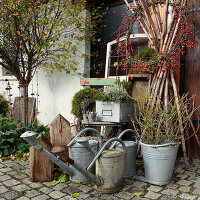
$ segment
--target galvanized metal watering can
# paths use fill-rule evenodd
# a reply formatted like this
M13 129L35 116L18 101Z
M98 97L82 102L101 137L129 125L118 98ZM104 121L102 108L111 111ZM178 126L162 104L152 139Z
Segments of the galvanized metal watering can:
M76 135L67 146L70 147L69 150L69 154L70 158L83 167L86 168L95 156L98 150L100 150L102 147L102 141L100 133L95 129L91 128L85 128ZM71 167L75 173L74 174L73 176L70 176L70 179L74 181L77 181L84 182L88 181L88 177L87 179L82 173L77 170L72 166ZM87 131L91 131L95 133L97 136L99 143L95 140L88 140L88 138L86 137L78 137L80 136ZM91 168L90 172L95 173L95 167L94 167L92 168Z
M133 134L135 139L135 141L123 141L125 144L127 152L126 157L126 162L124 172L124 177L127 178L131 178L135 176L136 174L136 157L138 145L138 141L136 133L131 129L126 129L118 135L118 138L121 138L124 134L129 132ZM122 149L121 143L115 142L111 145L110 149Z
M94 159L89 166L88 169L92 167L92 166L98 158L99 166L97 165L96 175L95 175L91 173L75 161L70 158L68 148L69 147L65 146L66 157L66 161L77 170L80 172L92 182L96 185L96 189L102 192L109 193L115 192L122 188L123 186L123 175L125 162L126 152L126 148L124 143L121 139L117 138L111 138L110 140L106 142L100 151L99 151ZM76 172L69 166L67 165L61 160L56 156L51 153L45 149L40 145L37 142L36 133L31 131L27 131L20 136L31 145L33 146L42 153L55 163L55 164L61 168L72 177L73 177ZM103 151L109 143L115 141L116 141L120 142L123 147L123 151L119 150L113 150ZM109 162L109 151L111 155L113 151L115 153L114 157L118 158L115 162L111 158ZM100 159L105 157L105 158L108 158L106 161ZM108 167L107 166L112 166L107 168L110 170L104 170ZM110 164L108 165L106 164L108 163ZM121 171L117 170L121 169Z
M111 138L111 139L107 141L90 164L87 169L88 170L92 167L95 162L96 162L96 176L101 178L103 183L102 185L96 186L96 190L97 190L104 193L113 193L118 191L122 189L123 187L123 178L125 165L126 159L126 148L124 143L121 139L117 138ZM122 148L122 149L118 150L114 149L104 150L108 145L109 144L114 141L116 141L121 144Z

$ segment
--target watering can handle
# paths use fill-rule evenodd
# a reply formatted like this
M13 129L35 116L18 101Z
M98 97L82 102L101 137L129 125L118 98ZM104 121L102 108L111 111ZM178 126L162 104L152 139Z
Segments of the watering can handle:
M121 138L125 133L130 132L135 136L135 142L138 143L138 140L137 135L135 131L131 129L127 129L125 130L118 135L117 138ZM114 142L109 149L110 149L114 148L117 143L118 142Z
M119 138L115 137L116 138L111 138L111 139L107 141L97 154L93 160L91 162L87 168L87 170L90 170L93 165L98 158L99 158L101 154L104 150L108 144L114 141L117 141L121 143L123 148L124 153L126 156L126 147L123 141Z
M66 146L70 147L75 141L78 136L79 138L79 136L87 131L91 131L95 132L98 138L99 142L99 149L103 148L102 147L102 141L100 133L95 129L93 128L86 128L82 130L68 143L68 145Z

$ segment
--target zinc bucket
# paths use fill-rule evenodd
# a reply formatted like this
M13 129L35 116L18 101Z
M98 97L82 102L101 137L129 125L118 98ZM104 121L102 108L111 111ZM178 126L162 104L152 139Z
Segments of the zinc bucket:
M175 163L178 149L179 147L179 143L170 143L158 145L151 145L140 142L143 155L144 168L145 172L145 176L148 182L153 184L160 185L165 185L169 183L170 183L172 176Z

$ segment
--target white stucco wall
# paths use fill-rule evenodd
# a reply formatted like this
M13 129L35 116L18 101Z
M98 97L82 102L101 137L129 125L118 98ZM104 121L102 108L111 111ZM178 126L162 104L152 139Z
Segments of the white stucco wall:
M55 70L51 77L47 76L47 73L42 69L38 69L38 73L34 75L33 79L29 85L29 96L32 97L31 95L32 91L36 96L32 96L36 98L37 90L39 95L38 100L38 111L37 118L39 123L46 125L50 124L55 117L59 114L63 115L70 123L74 123L74 117L71 113L71 102L74 94L82 88L80 85L80 77L63 72L59 72ZM6 76L2 76L2 71L0 65L0 94L3 94L7 100L9 100L8 91L4 90L7 86L5 80L6 79L10 79L9 84L10 82L12 88L10 91L11 95L12 93L11 100L13 103L15 97L19 96L18 82L15 77ZM79 63L77 67L79 72L89 72L90 64L89 60L85 60L80 56L83 54L90 54L90 41L82 41L80 45L78 46L78 50L77 54L75 58ZM89 14L85 9L84 16Z
M31 97L32 91L35 95L36 98L37 90L39 95L38 98L38 109L39 113L37 115L38 122L41 124L47 125L51 123L54 118L59 114L63 115L70 123L74 123L74 117L71 113L71 102L74 94L82 88L80 85L80 77L62 72L54 71L50 78L43 69L38 69L38 73L36 73L33 79L29 85L29 96ZM0 94L3 94L6 99L9 100L8 91L4 89L8 86L5 81L6 78L10 80L9 82L11 86L10 94L12 94L11 99L13 103L15 97L19 96L18 82L14 77L6 76L2 76L2 71L0 66ZM88 65L81 57L79 54L76 58L80 60L78 67L80 72L83 72L88 66L86 68L86 64ZM80 53L88 53L88 46L87 49L84 41L79 47ZM37 85L38 82L38 87Z

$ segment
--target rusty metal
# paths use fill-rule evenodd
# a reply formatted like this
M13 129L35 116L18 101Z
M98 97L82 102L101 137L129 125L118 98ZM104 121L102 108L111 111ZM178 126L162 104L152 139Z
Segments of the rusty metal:
M102 184L96 187L96 190L105 193L113 193L118 191L123 188L123 177L125 164L126 154L126 148L124 143L121 139L117 138L111 138L111 139L107 141L88 167L87 169L90 169L96 161L96 176L101 178L103 180ZM114 141L117 141L122 144L123 150L104 150L108 145L109 144Z

